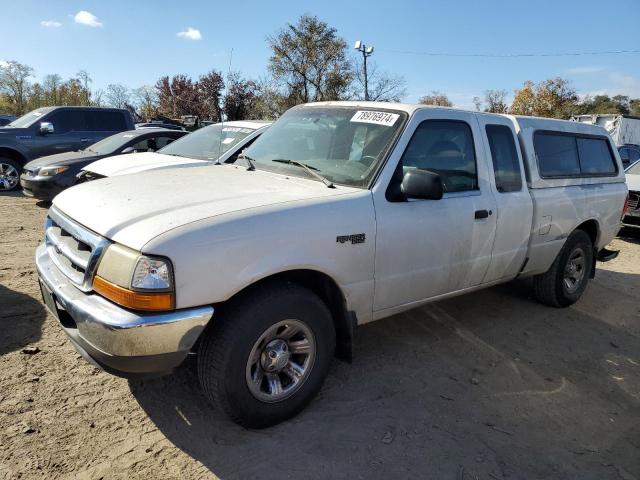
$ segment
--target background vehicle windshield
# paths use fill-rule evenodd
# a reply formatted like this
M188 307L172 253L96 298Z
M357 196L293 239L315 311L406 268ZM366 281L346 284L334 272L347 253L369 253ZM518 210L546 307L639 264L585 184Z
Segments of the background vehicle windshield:
M129 142L137 136L130 133L117 133L91 145L88 149L93 152L101 154L109 154L113 153L118 150L124 145Z
M14 120L6 126L20 128L25 128L30 126L41 118L47 111L34 110Z
M640 160L633 165L627 169L625 173L631 174L640 175Z
M402 126L407 114L397 111L351 107L323 107L311 106L291 109L276 122L245 152L254 162L257 168L297 176L311 178L305 170L297 166L274 162L274 160L290 160L302 162L333 182L358 187L366 187L383 159L393 139Z
M182 138L159 150L158 153L207 160L216 160L228 150L254 131L253 129L230 126L228 125L217 124L202 128Z

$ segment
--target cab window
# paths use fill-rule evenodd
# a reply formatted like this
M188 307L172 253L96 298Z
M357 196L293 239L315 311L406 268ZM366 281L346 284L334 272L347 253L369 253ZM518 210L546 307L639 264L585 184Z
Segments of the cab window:
M493 164L496 188L498 192L503 193L521 191L522 187L522 183L520 165L513 133L509 127L502 125L486 125L486 131L488 140Z
M45 120L53 124L55 134L61 134L76 131L88 131L88 126L86 121L85 112L78 110L62 110L55 113Z
M439 120L427 120L420 124L413 135L403 155L401 162L403 175L411 169L417 168L431 171L440 175L442 180L445 192L458 192L478 190L478 183L475 151L471 129L467 123L461 121Z

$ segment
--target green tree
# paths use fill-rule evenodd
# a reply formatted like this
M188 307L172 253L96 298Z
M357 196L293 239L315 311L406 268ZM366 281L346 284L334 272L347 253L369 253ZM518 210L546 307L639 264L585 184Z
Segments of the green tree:
M337 35L337 30L314 16L304 15L294 24L289 24L275 35L267 38L272 52L269 62L269 70L284 91L284 97L288 103L293 104L327 100L339 100L348 97L348 90L353 78L353 70L346 54L347 48L346 41Z
M9 112L16 115L21 115L25 113L31 85L29 79L33 74L33 69L29 66L12 60L0 65L0 94L3 95Z

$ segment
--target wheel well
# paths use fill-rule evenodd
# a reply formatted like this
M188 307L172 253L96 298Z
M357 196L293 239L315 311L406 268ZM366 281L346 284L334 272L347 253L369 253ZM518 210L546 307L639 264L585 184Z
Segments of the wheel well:
M596 246L598 238L599 231L598 224L595 220L591 219L591 220L586 221L576 227L576 230L581 230L585 232L590 238L594 247Z
M590 278L595 278L596 266L597 250L598 250L596 246L598 238L599 232L598 224L595 220L591 219L580 224L576 229L584 231L590 238L592 243L593 249L592 262L591 269Z
M0 157L4 157L9 158L16 161L23 167L26 162L26 158L19 152L15 150L7 148L0 148Z
M298 284L312 291L321 298L330 310L333 320L336 333L336 356L341 359L350 362L352 358L352 344L355 327L357 323L354 313L347 310L346 301L340 288L331 277L319 271L306 269L298 269L279 273L263 278L235 294L233 298L240 294L245 294L247 290L257 288L271 282L289 282Z

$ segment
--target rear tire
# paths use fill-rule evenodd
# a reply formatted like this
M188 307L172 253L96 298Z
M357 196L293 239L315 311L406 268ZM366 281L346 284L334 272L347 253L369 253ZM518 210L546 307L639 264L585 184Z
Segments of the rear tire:
M0 192L16 191L20 186L20 175L22 171L22 168L20 164L14 160L6 157L0 157Z
M549 270L545 273L534 277L533 282L535 296L541 303L558 308L570 306L580 298L586 288L587 284L592 272L593 258L593 245L587 233L581 230L575 230L570 235Z
M263 428L279 423L299 413L319 391L328 372L335 349L335 331L330 311L321 299L308 289L295 284L269 284L240 297L224 308L220 318L214 318L210 327L205 332L198 354L198 375L205 396L224 411L236 423L249 428Z

